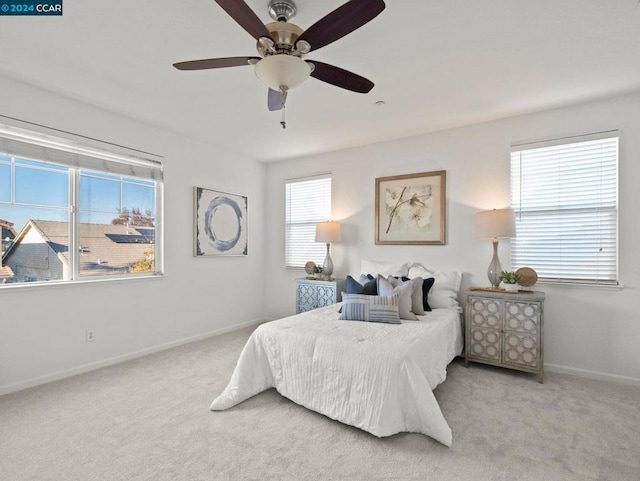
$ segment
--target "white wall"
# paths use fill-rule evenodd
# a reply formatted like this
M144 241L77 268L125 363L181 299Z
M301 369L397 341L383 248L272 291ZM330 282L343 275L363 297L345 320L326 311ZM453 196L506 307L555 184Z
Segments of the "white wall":
M269 165L267 169L267 205L266 250L269 254L266 268L270 280L267 284L267 313L272 319L295 313L295 279L305 273L284 270L284 183L286 179L328 171L333 172L333 218L342 222L344 241L332 247L335 275L358 274L361 259L385 261L418 261L435 270L459 270L464 272L464 285L487 286L486 270L491 257L491 242L476 240L474 236L474 215L476 211L509 206L509 152L513 143L615 129L620 129L620 239L619 243L620 277L624 290L535 286L546 292L545 317L545 358L547 369L570 372L640 384L640 252L637 247L640 231L637 214L640 204L637 182L640 174L640 93L608 100L492 122ZM447 246L375 246L374 241L374 182L377 177L430 171L447 170ZM505 268L510 264L508 240L500 244L500 257Z
M491 255L491 243L474 239L473 216L478 210L509 205L509 155L510 143L618 128L621 132L620 155L620 278L625 287L621 290L546 287L545 355L548 368L640 383L640 295L640 254L635 245L640 236L637 211L640 207L640 193L635 187L640 171L640 94L410 138L276 164L263 165L219 149L0 76L1 114L163 155L165 159L165 278L157 279L0 290L0 394L48 381L188 340L270 318L293 314L295 307L295 279L303 273L284 270L284 179L331 170L334 178L334 218L343 222L344 242L332 247L337 276L358 272L361 259L392 260L416 260L434 269L465 271L465 285L486 285L486 271ZM374 182L376 177L445 169L447 173L447 246L374 246ZM192 188L196 185L249 195L249 255L244 258L193 258L192 253ZM502 242L500 256L505 268L509 263L508 242ZM97 340L86 343L85 330L94 328Z
M0 289L0 394L13 391L216 332L220 332L263 320L264 304L262 281L264 250L264 165L189 139L63 97L0 76L1 114L165 156L165 256L166 278L117 282L86 283L74 285ZM245 257L215 258L193 258L193 189L195 185L247 195L249 200L249 255ZM87 329L95 329L95 341L87 342L84 337Z

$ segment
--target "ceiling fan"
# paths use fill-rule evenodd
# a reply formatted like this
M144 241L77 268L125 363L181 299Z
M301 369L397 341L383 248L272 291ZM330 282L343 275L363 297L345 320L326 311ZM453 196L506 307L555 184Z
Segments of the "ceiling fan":
M332 65L321 62L303 60L308 53L323 47L352 32L370 21L384 10L385 4L383 0L351 0L336 9L305 30L292 23L287 22L296 14L296 7L292 0L272 0L269 4L269 15L276 21L265 25L243 0L215 0L235 21L257 40L257 50L260 56L218 58L197 60L175 63L174 67L180 70L198 70L250 65L255 65L255 72L258 78L268 85L268 108L272 111L283 109L288 91L302 84L309 76L341 88L360 93L368 93L374 86L373 82L356 74Z

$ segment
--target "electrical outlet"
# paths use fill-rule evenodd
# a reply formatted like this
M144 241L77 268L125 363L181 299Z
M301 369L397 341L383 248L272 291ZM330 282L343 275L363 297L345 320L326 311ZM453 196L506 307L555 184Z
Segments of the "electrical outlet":
M95 339L95 331L92 329L90 329L86 331L86 340L87 342L94 341Z

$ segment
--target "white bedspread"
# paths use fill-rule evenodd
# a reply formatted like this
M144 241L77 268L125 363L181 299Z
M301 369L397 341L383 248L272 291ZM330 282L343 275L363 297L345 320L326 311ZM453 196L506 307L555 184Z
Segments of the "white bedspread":
M463 339L460 318L457 309L437 309L414 321L404 321L400 325L338 320L338 304L260 325L252 334L243 350L228 386L211 404L211 410L225 410L271 387L294 402L339 421L362 429L380 437L392 435L399 432L416 432L425 434L448 446L452 444L452 433L432 392L446 377L446 366L462 351Z

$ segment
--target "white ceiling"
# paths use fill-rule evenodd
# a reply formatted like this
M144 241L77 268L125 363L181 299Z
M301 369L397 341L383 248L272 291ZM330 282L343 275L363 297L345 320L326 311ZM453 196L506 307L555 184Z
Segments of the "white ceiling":
M255 40L230 18L213 0L65 0L63 17L0 17L0 74L25 82L215 145L253 159L268 162L346 148L602 98L640 89L640 0L388 0L385 11L361 29L307 56L360 74L377 84L369 94L351 93L311 78L290 93L287 103L287 130L280 128L280 113L266 110L267 88L255 77L252 66L182 73L171 66L178 61L218 57L256 55ZM299 14L291 21L304 29L342 4L343 0L296 0ZM272 21L267 14L268 0L246 1L265 23ZM380 99L387 103L380 108L374 104Z

